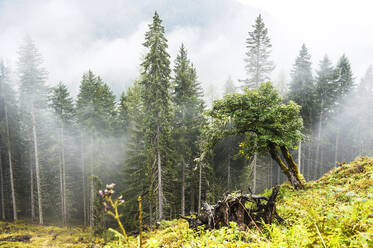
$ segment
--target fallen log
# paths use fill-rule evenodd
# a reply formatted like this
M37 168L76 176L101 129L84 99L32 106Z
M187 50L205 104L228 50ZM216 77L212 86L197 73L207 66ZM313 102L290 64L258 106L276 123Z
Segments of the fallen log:
M3 238L0 239L0 242L5 242L3 241L12 242L29 242L32 237L31 235L18 235L16 236L10 236Z
M201 208L200 214L195 217L181 216L181 218L187 220L191 228L195 228L204 225L206 229L217 229L223 226L229 226L229 222L236 222L240 228L245 229L254 226L259 227L263 222L270 225L274 219L280 222L285 221L276 213L276 208L275 201L281 186L276 186L272 188L272 194L268 197L251 194L243 194L235 195L229 194L224 196L222 200L218 201L214 206L204 202Z

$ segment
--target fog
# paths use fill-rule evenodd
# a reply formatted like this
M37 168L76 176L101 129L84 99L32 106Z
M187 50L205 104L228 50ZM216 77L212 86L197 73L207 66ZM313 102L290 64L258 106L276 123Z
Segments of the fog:
M63 218L64 226L69 220L93 227L93 210L99 186L93 182L93 175L98 175L104 184L117 183L116 191L125 193L129 202L124 213L129 229L137 226L136 209L138 195L148 197L144 201L144 221L151 224L156 219L162 219L163 203L169 219L177 217L179 213L195 211L202 201L216 201L225 191L246 190L254 184L254 194L287 180L270 157L261 154L251 160L238 157L238 145L245 141L245 137L234 136L221 139L213 149L203 143L210 138L202 136L211 117L203 116L203 110L210 107L213 101L228 92L241 92L243 82L248 76L245 70L246 39L260 13L263 18L272 46L270 52L275 68L270 77L286 102L292 98L288 91L294 63L303 43L307 46L312 64L311 81L304 78L297 83L304 97L311 98L312 112L308 117L311 124L301 131L308 136L299 147L290 147L291 152L301 167L300 171L307 180L317 179L340 162L353 160L357 156L372 156L372 118L373 70L367 77L366 70L373 61L372 4L368 1L276 1L244 0L138 1L58 0L52 1L0 0L0 58L6 62L0 69L0 125L0 158L5 178L0 181L5 187L2 208L8 206L3 218L16 219L16 201L21 216L36 219L34 207L43 205L46 219ZM188 57L183 76L187 75L191 94L180 106L175 84L175 72L171 72L172 80L164 80L161 86L146 87L147 80L139 80L145 55L149 52L143 44L156 10L165 28L171 67L164 70L173 69L181 44L185 45ZM343 97L334 92L343 88L337 76L343 74L334 68L343 53L351 65L353 85ZM70 103L51 104L52 90L62 81L71 93ZM326 82L318 82L319 63L326 53L332 62ZM43 60L37 61L33 46L22 55L19 49L27 37L31 37ZM198 159L206 155L207 146L211 157L203 169ZM155 96L163 96L167 100L154 107ZM62 105L71 111L70 119L63 117ZM319 97L319 91L329 90L330 99ZM28 78L21 73L33 68ZM14 159L14 190L11 164ZM164 89L158 95L154 93L159 88ZM158 140L163 131L166 138ZM23 65L19 63L18 58L24 58ZM204 91L204 97L200 92L200 83ZM325 99L331 103L323 107ZM94 74L90 80L88 70ZM40 170L41 176L32 174ZM153 113L150 105L159 112ZM365 74L364 84L359 84ZM162 177L165 194L162 190Z
M262 12L273 46L273 58L277 69L272 73L273 81L277 79L282 71L288 74L302 43L306 43L312 55L315 66L326 52L334 62L343 52L349 57L354 69L355 77L359 78L371 63L373 36L370 31L372 18L370 12L373 4L369 1L323 1L319 0L310 2L278 1L208 0L202 1L126 1L114 0L109 3L101 1L84 1L62 0L51 1L1 0L0 5L0 56L14 68L18 49L25 35L31 35L44 58L46 68L49 73L48 84L55 85L60 81L65 82L75 96L78 91L78 86L83 72L90 69L100 75L110 84L117 96L137 79L139 65L144 52L141 44L144 40L143 35L155 9L159 12L166 28L170 54L173 59L182 41L188 49L190 57L198 71L199 78L205 90L210 83L222 90L222 85L230 75L234 81L245 78L244 62L245 42L247 34L257 15Z

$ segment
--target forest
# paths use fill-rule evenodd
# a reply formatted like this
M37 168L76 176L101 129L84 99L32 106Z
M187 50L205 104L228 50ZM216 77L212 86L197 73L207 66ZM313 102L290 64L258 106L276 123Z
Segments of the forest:
M4 59L0 63L0 196L1 216L0 247L8 247L12 243L29 247L37 234L27 235L33 225L52 240L62 238L64 230L80 240L69 246L50 243L36 244L36 247L85 247L371 247L373 228L373 161L367 157L373 156L373 112L369 106L373 106L373 67L368 65L365 74L360 79L355 76L348 56L342 52L338 60L333 61L326 55L320 59L318 65L313 65L310 52L305 43L300 46L288 79L273 80L271 76L276 67L272 57L271 31L260 13L249 27L244 44L246 51L242 56L245 63L246 78L225 80L223 96L206 91L198 75L199 69L188 55L194 52L181 42L176 57L171 57L168 48L167 30L160 15L155 12L143 36L143 54L137 77L121 94L116 94L104 78L89 68L81 73L78 94L72 94L67 83L61 82L48 83L48 73L44 66L44 58L38 48L38 43L30 36L25 36L18 51L16 67L12 68ZM213 224L207 231L200 227L192 228L192 221L214 204L228 199L255 199L243 207L246 218L255 216L246 211L255 203L259 209L263 199L278 206L270 210L269 220L261 218L246 224L244 232L239 221ZM361 223L360 227L341 227L333 217L338 211L338 200L351 204L347 212L357 211L354 223ZM324 219L317 215L317 198L329 200L325 207L331 211ZM295 219L304 217L300 209L293 206L295 201L308 206L310 218L299 224ZM308 228L311 234L301 242L295 237ZM293 233L280 236L283 220ZM172 240L161 244L155 238L166 236ZM9 236L13 229L21 236ZM171 239L170 232L181 232ZM22 240L12 240L6 237L17 237ZM296 239L289 243L280 243L290 239ZM329 236L341 231L340 236Z

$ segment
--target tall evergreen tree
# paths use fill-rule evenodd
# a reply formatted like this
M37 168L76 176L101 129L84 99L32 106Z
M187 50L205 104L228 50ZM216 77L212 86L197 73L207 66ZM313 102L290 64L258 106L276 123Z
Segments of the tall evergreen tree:
M109 165L107 161L109 157L105 157L104 151L98 149L102 145L103 137L107 137L113 134L113 129L115 126L116 114L115 97L108 85L103 82L101 78L96 76L90 71L89 71L83 75L80 87L80 91L77 98L77 104L76 109L78 122L83 131L81 134L81 156L83 175L83 194L84 221L86 225L88 219L87 210L88 204L87 197L89 200L89 221L91 229L91 234L93 231L93 223L94 219L93 212L93 204L95 196L93 185L93 176L96 172L102 174L105 172L95 170L96 165L102 161L106 161L106 173ZM87 195L86 185L87 179L86 175L87 173L86 168L89 168L90 181L89 186L90 187L89 198ZM89 149L84 150L85 146ZM86 155L89 160L85 159ZM86 166L88 161L89 167ZM98 167L103 170L105 168Z
M270 60L271 50L272 45L269 37L268 36L268 30L265 26L261 14L257 18L255 24L252 26L254 30L249 32L249 36L246 41L246 45L247 49L245 61L246 63L246 72L249 78L244 80L245 84L248 88L258 88L260 83L269 80L271 72L274 70L274 63ZM252 182L253 182L252 189L255 194L256 189L257 161L257 154L255 154L252 164L252 173L253 177Z
M317 175L321 175L323 163L323 152L320 150L322 143L323 123L328 119L329 115L328 115L335 103L337 96L338 88L335 82L335 71L329 59L326 54L320 63L320 68L317 72L316 83L316 89L318 113L317 143L316 145L315 160L317 164Z
M3 127L0 126L0 131L5 130L4 134L1 136L5 137L6 143L5 141L4 147L6 148L7 152L9 167L10 184L11 192L12 205L13 215L13 220L17 220L17 208L16 199L14 173L14 160L13 156L11 138L10 134L9 113L9 103L11 98L9 94L11 90L8 84L9 79L8 70L4 65L3 61L0 61L0 102L4 108L2 110L4 114L4 118ZM2 204L3 209L5 204ZM3 179L2 182L3 184Z
M170 66L169 55L166 50L168 46L164 28L161 19L156 11L153 17L153 21L145 35L145 41L142 45L147 49L147 53L142 64L142 80L139 82L143 89L142 96L146 121L145 125L146 139L146 146L148 151L147 163L156 165L158 200L158 219L163 219L164 200L164 196L162 178L162 170L167 160L167 153L169 141L171 110L170 79ZM152 185L150 191L153 191Z
M347 57L343 54L339 60L336 66L335 71L335 83L337 87L337 93L335 113L336 116L343 111L343 105L345 98L349 96L354 85L353 77L350 63ZM334 161L338 161L338 157L340 138L340 125L336 125L335 146Z
M186 171L187 167L191 174L194 167L194 159L197 155L198 149L197 142L200 134L200 130L203 120L202 114L204 106L202 99L202 91L199 83L197 80L196 70L190 62L187 56L187 51L182 43L179 52L175 61L174 74L174 87L173 101L176 107L174 122L175 127L173 131L175 137L178 157L177 159L181 167L181 214L185 215L185 199L186 177Z
M311 56L306 48L305 44L303 44L300 51L298 56L295 61L291 74L290 90L288 94L288 99L294 101L302 107L301 112L302 117L304 121L304 125L306 132L310 132L312 125L313 115L314 111L315 93L314 81L312 73L312 69Z
M58 86L53 89L53 92L51 97L52 107L57 117L59 132L58 136L60 149L59 153L60 169L60 186L61 208L61 213L63 224L67 224L67 202L66 175L65 152L65 126L70 125L74 114L74 110L73 99L71 98L67 88L63 83L59 83Z
M23 111L25 119L28 119L31 126L27 126L27 132L29 136L29 140L33 142L34 159L36 172L36 181L38 202L39 218L39 223L43 225L43 196L41 187L40 166L40 162L38 146L37 119L41 109L45 106L46 98L46 88L45 86L46 72L42 66L42 59L40 54L33 41L27 36L19 51L18 70L20 85L20 98L21 108Z
M246 72L249 77L246 81L246 85L250 88L258 88L260 83L270 79L270 75L274 68L274 63L270 60L271 50L272 45L269 37L268 36L268 29L266 28L261 15L259 15L256 20L255 24L252 26L254 30L249 32L249 36L246 41L246 45L247 49L245 61L246 63Z
M134 85L127 90L126 94L122 94L121 106L122 112L125 108L127 119L128 136L126 144L126 155L124 173L124 182L125 186L124 195L126 196L127 202L125 206L124 216L127 221L125 224L127 228L132 229L137 226L138 220L136 215L138 206L137 198L140 194L143 199L143 219L147 221L152 218L152 202L146 197L149 193L149 184L151 184L153 179L151 165L146 163L146 154L147 152L145 144L144 125L145 124L144 107L141 97L141 87L137 80Z

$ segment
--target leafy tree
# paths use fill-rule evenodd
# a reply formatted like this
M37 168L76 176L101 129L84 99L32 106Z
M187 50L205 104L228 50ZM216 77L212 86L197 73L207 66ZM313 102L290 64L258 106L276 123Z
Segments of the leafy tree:
M167 156L169 145L171 110L170 79L170 66L169 55L166 50L168 46L164 28L161 20L157 12L154 13L152 24L149 25L149 30L146 32L144 46L148 51L141 65L142 69L140 84L142 88L142 100L144 104L145 120L145 127L146 137L145 142L147 150L147 163L156 165L158 198L158 218L163 220L164 196L162 178L162 169L167 163Z
M260 83L270 79L270 75L274 68L274 63L270 60L271 48L272 47L270 39L268 36L268 29L266 28L261 15L259 15L256 20L255 24L253 26L253 31L249 32L249 36L246 41L246 46L248 50L246 53L246 60L245 58L247 75L249 76L245 83L250 88L258 88Z
M282 104L282 99L270 83L264 83L257 89L249 90L247 88L243 94L236 93L227 95L221 100L217 100L209 114L213 118L210 133L210 141L212 145L222 137L229 135L237 135L243 137L244 141L240 143L241 154L245 156L252 156L257 152L261 154L269 153L273 159L277 162L283 172L288 178L291 184L295 189L299 189L303 188L304 182L296 164L287 149L294 148L303 137L301 131L303 127L302 123L302 119L299 114L300 106L291 101L287 104ZM232 122L231 128L222 129L222 127L227 127L228 122ZM283 162L280 156L279 150L285 159L286 163Z

